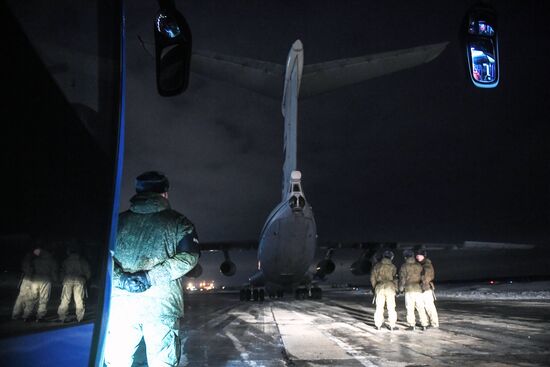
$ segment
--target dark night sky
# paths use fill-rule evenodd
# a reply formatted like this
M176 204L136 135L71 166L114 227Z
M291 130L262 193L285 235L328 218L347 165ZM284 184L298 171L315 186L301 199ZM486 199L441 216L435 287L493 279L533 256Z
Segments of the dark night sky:
M501 82L496 90L475 89L467 79L464 52L458 36L466 10L475 2L405 1L288 1L266 2L234 1L190 1L176 2L192 28L195 48L284 64L291 43L298 38L304 43L306 64L446 41L451 42L440 57L428 64L302 101L299 107L299 167L302 171L305 192L315 211L320 240L461 242L467 240L522 242L545 242L548 237L550 173L548 159L549 72L544 68L549 51L550 28L544 16L542 1L501 1L492 3L499 15ZM122 202L124 210L133 191L133 178L144 170L157 169L164 171L172 181L171 199L173 207L188 215L196 224L202 241L257 239L265 218L280 199L283 126L279 102L229 84L192 75L188 93L168 100L155 95L152 18L156 10L154 2L127 3L127 131Z
M298 168L302 171L304 191L315 211L320 241L462 242L466 240L547 244L550 233L550 170L549 155L550 76L546 63L550 52L550 26L544 1L490 1L499 15L501 82L495 90L475 89L467 77L465 51L459 39L465 13L475 1L243 1L200 0L176 2L192 28L194 48L284 64L291 44L299 37L304 45L306 65L446 41L450 42L445 51L431 63L304 100L299 104L299 141ZM196 224L201 242L256 240L269 212L280 201L283 155L283 121L280 102L226 83L192 75L188 92L172 99L159 97L155 87L152 21L157 9L156 1L127 1L126 35L127 51L126 139L121 211L126 209L134 190L134 178L144 170L162 170L171 178L171 205L188 216ZM83 6L60 2L63 12L32 0L11 3L42 58L70 102L97 111L97 52L93 2ZM255 251L233 254L239 268L231 283L243 282L255 269ZM342 251L336 254L337 270L330 279L340 281L349 276L346 264L359 254ZM219 252L201 258L207 276L220 279L216 269L224 258ZM107 135L90 120L88 128L101 145ZM501 262L488 255L498 266ZM66 32L73 28L82 32Z

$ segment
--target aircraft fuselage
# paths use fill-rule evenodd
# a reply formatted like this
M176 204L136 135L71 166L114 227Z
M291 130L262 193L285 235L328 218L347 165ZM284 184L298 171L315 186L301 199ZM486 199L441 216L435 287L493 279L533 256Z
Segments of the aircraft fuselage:
M294 289L307 279L307 273L314 258L316 247L316 226L312 209L305 199L299 184L294 185L296 191L289 193L286 200L282 201L272 212L266 222L260 236L258 255L259 266L265 285L274 288Z

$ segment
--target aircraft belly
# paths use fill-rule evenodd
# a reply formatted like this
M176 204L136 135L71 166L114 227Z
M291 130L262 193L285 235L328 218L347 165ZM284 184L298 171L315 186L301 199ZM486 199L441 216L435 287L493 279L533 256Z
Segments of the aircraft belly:
M262 269L267 281L278 284L292 284L297 283L303 280L304 276L313 260L316 244L316 232L315 223L311 217L304 216L303 213L292 213L275 220L267 227L261 242L259 258L262 265Z

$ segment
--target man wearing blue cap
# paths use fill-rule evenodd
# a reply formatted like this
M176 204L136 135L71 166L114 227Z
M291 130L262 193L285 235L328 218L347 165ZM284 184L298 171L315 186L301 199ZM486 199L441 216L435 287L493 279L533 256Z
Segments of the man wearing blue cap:
M105 361L108 366L132 366L134 355L142 338L145 340L148 366L177 366L180 356L179 322L183 314L183 289L181 278L196 266L200 253L197 235L193 224L185 216L170 208L168 197L169 182L165 175L154 170L138 176L136 180L136 195L132 197L130 209L120 214L114 256L114 272L109 327L105 350Z

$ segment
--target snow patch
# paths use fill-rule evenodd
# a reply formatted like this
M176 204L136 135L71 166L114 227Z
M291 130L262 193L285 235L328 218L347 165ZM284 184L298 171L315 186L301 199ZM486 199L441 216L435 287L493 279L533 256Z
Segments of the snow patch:
M504 299L513 300L530 300L537 299L546 300L550 299L550 281L520 282L500 282L492 281L494 282L471 284L449 284L438 286L436 284L436 296L439 298L447 298L470 299L474 300L481 299L493 299L500 300Z

